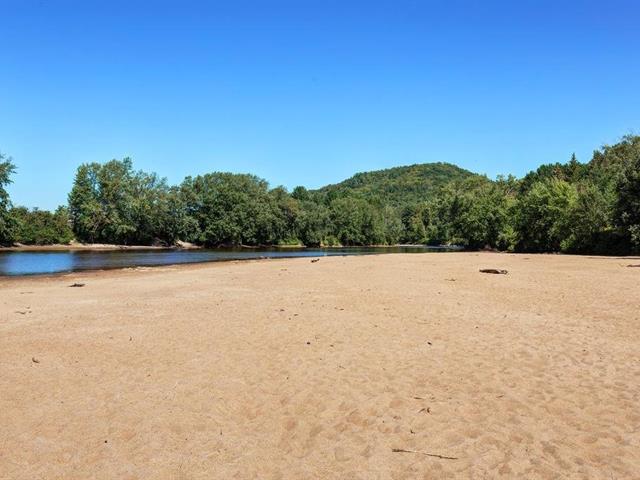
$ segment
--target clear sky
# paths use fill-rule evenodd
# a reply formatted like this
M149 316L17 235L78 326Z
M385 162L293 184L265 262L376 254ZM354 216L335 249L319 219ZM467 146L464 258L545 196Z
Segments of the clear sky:
M13 157L19 169L10 191L14 203L50 209L65 202L78 164L132 156L136 168L154 171L178 184L186 175L217 171L250 172L266 178L272 185L316 187L344 179L355 172L423 162L446 161L493 177L500 172L520 175L544 162L566 161L574 150L582 162L589 159L593 150L628 133L640 133L640 1L578 1L363 1L333 0L195 1L0 0L0 151Z

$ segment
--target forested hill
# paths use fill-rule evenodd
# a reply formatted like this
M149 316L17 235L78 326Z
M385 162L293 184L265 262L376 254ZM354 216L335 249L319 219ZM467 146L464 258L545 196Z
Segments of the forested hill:
M15 167L11 159L0 155L0 245L18 243L42 244L67 242L72 238L85 243L148 244L172 245L181 240L207 246L234 245L363 245L409 243L424 244L456 244L470 249L488 247L509 251L623 254L640 252L640 136L625 136L616 145L604 145L585 164L572 157L562 162L543 165L519 179L509 176L492 180L446 163L424 164L356 174L343 182L316 190L297 187L290 193L283 187L270 187L266 181L253 175L217 172L185 178L180 184L172 185L154 173L135 170L131 159L113 160L103 163L87 163L79 166L66 204L53 212L27 209L12 205L6 187L13 179Z
M358 173L348 179L336 184L328 185L312 192L324 196L333 197L345 195L349 196L353 195L394 205L413 204L433 197L440 188L449 183L463 180L476 174L451 164L438 162L396 167L387 169Z

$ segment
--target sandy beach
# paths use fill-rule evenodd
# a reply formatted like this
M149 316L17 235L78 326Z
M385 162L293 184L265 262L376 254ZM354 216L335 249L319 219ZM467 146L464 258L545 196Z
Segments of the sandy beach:
M640 259L479 253L439 253L348 257L252 261L84 273L45 277L0 279L0 479L152 479L318 479L565 478L640 479L640 268L626 268ZM508 269L508 275L481 274L479 268Z

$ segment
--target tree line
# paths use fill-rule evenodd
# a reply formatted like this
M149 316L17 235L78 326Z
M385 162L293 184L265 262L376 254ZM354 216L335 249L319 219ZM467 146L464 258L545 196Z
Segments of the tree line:
M0 156L0 244L38 244L67 243L73 239L86 243L110 243L128 245L172 245L184 241L209 247L239 245L377 245L402 243L440 245L453 244L471 249L490 248L507 251L621 254L640 251L640 136L625 136L619 143L598 149L588 163L579 163L574 156L568 162L543 165L519 179L509 176L491 180L447 164L426 164L359 174L339 184L316 190L297 187L291 192L282 187L270 188L266 181L253 175L216 172L187 178L180 185L171 185L154 173L135 170L130 159L84 164L78 167L67 204L52 212L12 205L6 188L16 170L11 158Z

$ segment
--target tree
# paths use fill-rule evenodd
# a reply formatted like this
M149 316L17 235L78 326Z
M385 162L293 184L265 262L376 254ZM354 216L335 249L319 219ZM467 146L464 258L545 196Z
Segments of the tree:
M380 211L384 239L382 243L389 245L399 244L403 236L403 225L399 210L398 208L386 204Z
M224 173L217 172L192 178L187 176L181 187L181 193L187 212L195 221L197 228L192 238L196 242L210 246L229 245L253 245L277 243L280 234L288 229L287 213L279 209L278 199L282 200L282 192L270 196L267 182L253 175Z
M618 223L628 234L631 242L635 249L640 250L640 152L634 152L632 157L628 159L623 168L617 182L617 198L615 208L615 216Z
M537 252L555 252L560 250L563 243L570 235L570 222L569 213L577 201L577 192L574 186L565 181L554 178L548 178L533 184L530 190L518 199L515 223L518 237L517 250Z
M296 186L293 190L291 196L295 199L299 201L306 201L310 200L310 195L308 190L303 186Z
M82 165L78 168L72 189L69 195L69 209L74 232L78 240L85 242L96 242L126 244L141 244L145 245L156 243L172 244L182 235L186 236L193 225L185 215L178 189L169 187L165 179L159 177L154 173L134 171L131 159L126 158L122 160L112 160L104 164L91 163Z
M430 201L423 217L423 221L426 226L426 234L429 238L429 243L446 243L458 245L473 249L486 247L510 249L512 245L509 239L511 226L509 219L516 189L515 179L511 178L505 179L500 177L494 182L485 177L476 176L457 182L452 182L441 189L434 199Z
M72 224L73 231L76 237L79 241L92 243L104 238L102 231L106 222L101 202L98 181L98 176L101 166L95 162L90 164L83 164L78 167L74 180L72 189L68 196L69 212Z
M298 238L305 246L317 247L331 243L329 237L333 229L330 218L330 211L325 205L311 201L301 202L299 215L296 218L295 230Z
M14 240L12 239L13 221L10 213L11 203L9 195L6 189L7 186L12 183L11 176L15 171L16 167L12 162L12 158L4 156L0 152L0 245L10 244Z
M11 210L11 216L13 217L14 225L13 240L18 243L29 245L37 245L68 244L73 238L73 232L71 231L68 211L66 207L61 206L54 212L36 209L30 210L24 207L16 207Z
M293 244L299 243L296 229L297 219L300 214L300 203L297 199L290 195L284 187L280 186L269 191L269 209L266 210L271 213L265 220L271 223L266 226L269 232L266 237L270 239L269 242L274 244L278 243Z
M334 227L334 234L342 245L373 245L383 243L385 239L384 228L381 219L380 214L371 203L359 198L347 196L334 200L330 206L330 216L332 224Z
M401 217L403 229L403 235L402 240L407 243L412 244L423 244L427 243L427 231L425 226L424 215L427 205L423 203L421 204L414 204L404 206Z
M576 191L575 201L571 202L566 212L568 236L561 243L561 251L578 253L599 252L605 253L608 241L606 237L611 233L611 222L612 200L606 191L601 190L592 182L584 180L575 185Z

